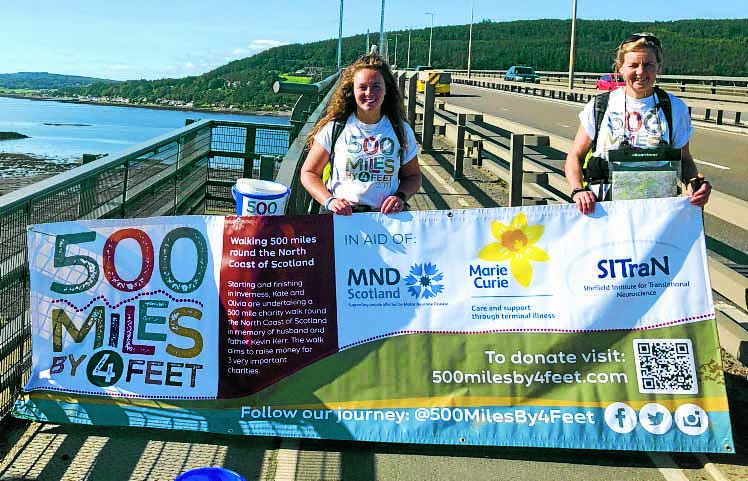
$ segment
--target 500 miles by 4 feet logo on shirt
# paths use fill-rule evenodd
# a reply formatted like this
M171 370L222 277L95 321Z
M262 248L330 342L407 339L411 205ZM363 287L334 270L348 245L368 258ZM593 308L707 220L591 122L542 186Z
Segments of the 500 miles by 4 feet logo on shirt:
M357 180L361 182L390 182L396 173L396 160L393 156L396 144L392 138L386 137L379 139L374 136L367 137L352 135L348 144L348 155L346 159L345 175L350 180Z

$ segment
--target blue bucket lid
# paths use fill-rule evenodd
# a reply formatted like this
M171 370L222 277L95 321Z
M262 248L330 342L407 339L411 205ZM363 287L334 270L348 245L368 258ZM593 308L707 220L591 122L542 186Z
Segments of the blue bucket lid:
M221 467L202 467L193 469L182 474L175 479L175 481L246 481L244 478L235 472Z

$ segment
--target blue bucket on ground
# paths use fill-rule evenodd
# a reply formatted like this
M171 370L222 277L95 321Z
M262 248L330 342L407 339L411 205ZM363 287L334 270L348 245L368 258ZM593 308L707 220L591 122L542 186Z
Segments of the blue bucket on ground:
M284 215L286 203L290 193L290 189L282 183L271 181L256 179L241 178L237 180L236 184L232 187L232 193L236 203L237 211L237 215Z
M175 481L247 481L243 477L233 471L219 467L199 467L201 468L196 468L182 474L175 479Z

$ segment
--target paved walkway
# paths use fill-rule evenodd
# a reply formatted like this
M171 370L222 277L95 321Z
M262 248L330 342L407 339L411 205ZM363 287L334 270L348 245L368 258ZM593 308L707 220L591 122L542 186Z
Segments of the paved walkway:
M463 176L455 181L452 177L454 167L454 147L442 136L434 136L434 150L419 153L419 161L423 176L423 185L421 191L409 201L414 210L438 210L509 206L508 185L488 170L472 164L473 159L466 157L463 163Z

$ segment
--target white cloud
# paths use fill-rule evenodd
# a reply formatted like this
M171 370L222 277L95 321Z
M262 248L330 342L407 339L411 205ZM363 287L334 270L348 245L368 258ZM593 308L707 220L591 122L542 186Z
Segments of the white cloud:
M114 71L122 71L133 70L135 67L131 65L123 64L116 64L112 65L108 65L105 67L109 70Z
M285 43L280 41L274 40L254 40L248 44L248 49L256 52L279 46Z
M224 58L228 61L234 60L238 58L242 58L247 57L268 49L282 45L284 45L284 42L276 40L257 39L252 41L245 47L240 47L236 48L232 51L230 56Z

